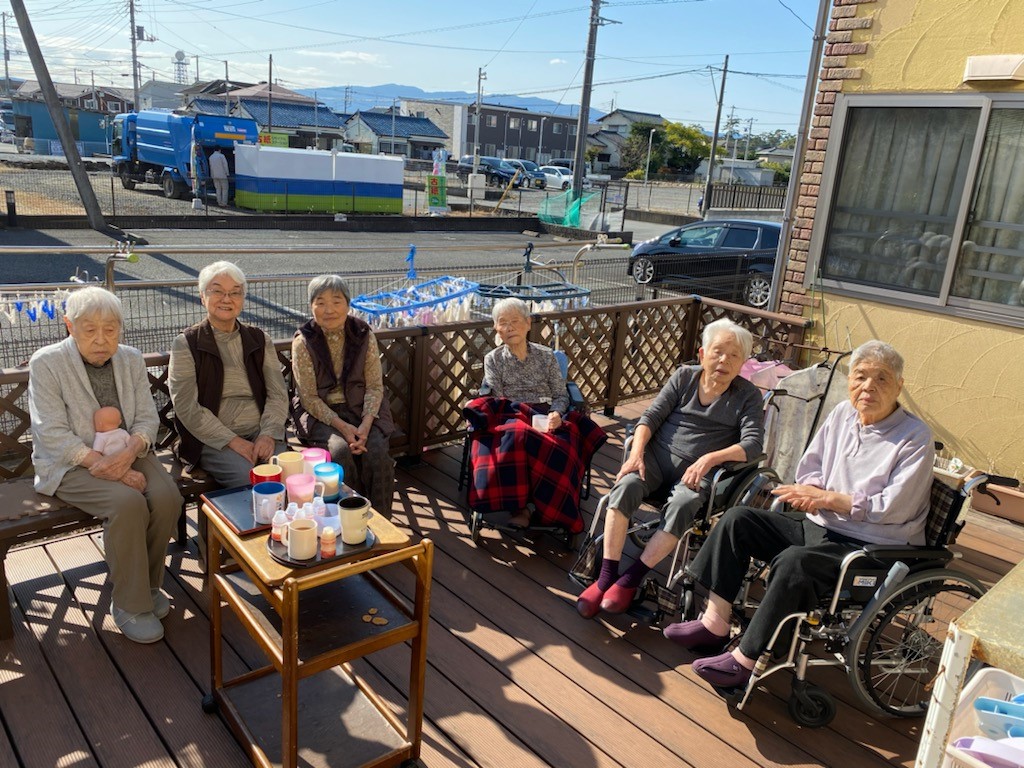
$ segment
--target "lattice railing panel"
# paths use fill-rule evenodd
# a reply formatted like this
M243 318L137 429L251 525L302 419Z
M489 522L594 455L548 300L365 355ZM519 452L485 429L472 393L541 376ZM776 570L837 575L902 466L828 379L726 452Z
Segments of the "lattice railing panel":
M4 377L0 384L0 443L0 478L5 480L23 476L31 470L31 449L30 420L27 397L28 382L26 369L23 376Z
M394 337L381 334L378 338L378 346L381 354L383 379L390 403L392 416L397 430L408 437L412 430L413 392L413 378L415 339L411 337Z
M622 397L635 398L658 391L668 379L673 371L684 361L680 359L681 342L686 331L686 322L691 305L667 305L645 306L640 305L630 313L628 320L628 331L625 343L620 389Z
M709 323L721 318L726 317L751 331L754 338L753 355L763 360L776 360L785 362L794 367L798 367L801 349L797 345L802 343L805 332L804 324L794 324L793 318L769 313L753 314L754 310L723 302L704 300L700 306L700 314L698 322L698 333Z
M568 378L579 386L584 399L592 408L602 405L607 401L607 384L614 348L615 315L603 312L556 318L555 322L545 321L541 331L541 343L554 347L557 333L557 347L565 352L569 363Z
M424 445L430 445L449 441L465 430L462 409L466 402L477 396L483 380L483 359L494 346L494 333L489 326L444 330L432 335L426 351L427 379L428 383L425 398Z

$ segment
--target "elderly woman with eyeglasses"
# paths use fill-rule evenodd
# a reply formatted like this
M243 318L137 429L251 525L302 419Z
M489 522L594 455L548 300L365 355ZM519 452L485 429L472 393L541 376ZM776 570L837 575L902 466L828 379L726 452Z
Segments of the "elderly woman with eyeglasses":
M579 508L581 483L591 457L607 438L602 428L580 411L570 411L565 378L553 350L528 340L533 318L527 304L519 298L509 297L496 302L491 312L496 334L501 344L484 357L484 380L488 391L467 404L463 411L473 431L471 446L472 479L469 494L470 508L482 514L510 512L505 527L517 530L532 526L564 529L573 534L583 530L583 519ZM533 416L543 425L542 431L533 427Z
M267 461L274 453L288 449L284 443L288 404L287 389L272 340L260 329L239 322L246 291L246 278L238 266L226 261L219 261L202 268L198 278L198 289L208 317L178 335L171 347L168 384L180 440L178 454L188 470L200 467L224 488L249 485L249 471L254 465Z
M103 288L92 286L71 293L64 310L69 338L38 350L30 359L29 400L36 490L41 494L54 495L103 521L104 552L112 584L111 613L115 624L127 638L140 643L156 642L164 636L161 621L170 609L168 598L161 592L167 544L184 503L174 481L151 452L160 423L151 393L145 361L138 349L119 344L123 321L120 299ZM117 408L129 435L127 445L107 455L94 450L94 413L101 408Z
M351 291L339 275L322 275L309 282L308 293L312 318L297 330L292 343L292 366L296 392L291 403L297 436L303 443L328 449L333 461L343 466L345 483L368 498L377 512L390 518L394 491L394 462L389 453L389 438L394 429L383 379L381 361L375 336L366 322L349 314Z

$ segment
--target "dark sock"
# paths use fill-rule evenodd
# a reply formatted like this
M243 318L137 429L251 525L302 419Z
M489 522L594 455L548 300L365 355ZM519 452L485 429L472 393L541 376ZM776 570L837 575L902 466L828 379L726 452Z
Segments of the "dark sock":
M602 591L606 591L615 582L618 577L619 560L614 560L604 559L601 566L601 570L597 580L598 588Z
M638 588L646 574L650 571L650 567L646 565L638 558L618 579L616 583L621 587L626 588Z

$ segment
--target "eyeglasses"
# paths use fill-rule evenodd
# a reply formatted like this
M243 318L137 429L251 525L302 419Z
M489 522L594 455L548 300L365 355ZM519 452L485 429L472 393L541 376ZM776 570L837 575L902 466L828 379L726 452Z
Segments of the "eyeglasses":
M227 298L234 302L242 300L244 297L244 291L240 289L235 289L229 292L226 292L217 288L210 288L212 289L207 289L206 294L208 297L218 301Z

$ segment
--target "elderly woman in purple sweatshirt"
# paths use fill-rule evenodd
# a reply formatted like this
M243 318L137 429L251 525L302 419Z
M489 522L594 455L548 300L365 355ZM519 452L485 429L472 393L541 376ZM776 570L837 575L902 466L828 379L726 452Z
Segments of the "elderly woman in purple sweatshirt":
M776 512L743 507L732 508L722 518L688 570L691 576L711 591L707 608L699 619L667 626L664 632L669 639L703 656L692 664L699 676L721 689L745 686L758 657L766 648L777 625L787 615L812 608L833 589L844 555L866 543L891 544L923 544L935 449L929 427L897 403L903 384L903 360L892 346L873 339L852 352L848 400L834 408L798 463L794 483L777 487L773 493L788 504L788 511ZM766 593L735 650L722 653L730 634L731 609L752 558L772 563Z

